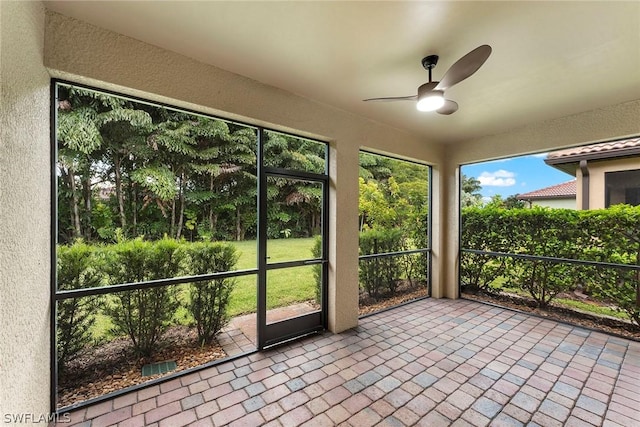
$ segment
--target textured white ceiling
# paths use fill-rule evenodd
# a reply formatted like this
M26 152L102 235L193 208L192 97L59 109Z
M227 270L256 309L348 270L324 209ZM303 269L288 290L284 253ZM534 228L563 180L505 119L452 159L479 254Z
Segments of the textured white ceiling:
M88 2L46 1L49 9L184 55L244 76L437 141L452 142L498 133L529 123L573 114L640 98L640 2L315 2L136 2L92 1ZM440 60L434 71L434 80L438 80L457 59L481 44L491 44L494 53L476 74L447 91L446 96L458 102L461 108L451 116L418 112L413 102L363 103L362 98L412 95L428 78L419 61L428 54L440 54Z

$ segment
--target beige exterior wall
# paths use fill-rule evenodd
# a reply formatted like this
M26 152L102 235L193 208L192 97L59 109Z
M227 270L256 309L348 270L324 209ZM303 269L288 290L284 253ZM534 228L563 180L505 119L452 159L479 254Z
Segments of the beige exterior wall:
M44 8L39 2L4 2L0 3L0 83L2 87L0 98L0 233L0 415L0 424L4 424L7 416L24 414L45 415L49 413L50 365L50 335L49 330L50 300L50 184L49 99L49 76L43 65Z
M537 206L558 209L577 209L576 198L570 199L556 199L536 200L532 201L531 206Z
M628 158L626 159L621 159L605 161L594 161L587 164L590 178L589 185L590 198L589 199L589 209L601 209L605 208L605 196L606 192L605 188L605 173L640 169L640 158ZM581 184L582 173L578 179L578 189L582 189ZM612 200L612 204L615 204L615 200Z

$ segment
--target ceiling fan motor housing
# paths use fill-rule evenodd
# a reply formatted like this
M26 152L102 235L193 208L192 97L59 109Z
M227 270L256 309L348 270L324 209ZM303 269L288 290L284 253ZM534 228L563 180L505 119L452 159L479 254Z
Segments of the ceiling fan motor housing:
M439 82L435 81L437 82L429 82L419 86L418 91L418 99L421 99L429 93L434 91L435 87L437 86ZM445 92L437 90L439 91L435 91L435 92L440 94L442 97L444 93Z

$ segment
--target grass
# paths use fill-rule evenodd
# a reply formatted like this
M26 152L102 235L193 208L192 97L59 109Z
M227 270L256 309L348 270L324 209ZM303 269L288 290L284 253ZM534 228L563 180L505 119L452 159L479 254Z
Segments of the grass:
M609 307L601 306L580 301L569 299L559 298L554 301L558 304L570 308L574 308L579 310L601 315L618 318L620 319L629 320L629 316L625 313L614 309Z
M311 265L303 267L273 270L269 271L267 277L267 309L285 306L298 302L310 300L315 298L315 284ZM313 238L299 238L297 239L276 239L267 241L268 262L272 263L312 258ZM251 275L237 278L237 282L231 295L231 300L229 306L229 313L232 317L241 314L256 312L257 304L257 275ZM240 253L237 268L242 269L256 268L257 263L257 248L256 241L245 241L241 242L228 242L235 245Z
M552 303L563 306L567 308L580 310L591 314L608 316L625 320L629 320L629 316L625 313L610 307L602 306L597 304L566 298L553 298ZM531 298L531 295L527 291L514 287L509 286L507 279L503 277L498 277L491 285L495 290L512 293L524 297Z
M312 265L300 267L274 270L269 271L267 275L267 309L281 307L304 301L315 299L315 282ZM314 244L314 238L299 238L295 239L282 239L268 240L267 245L269 263L297 260L312 258L312 248ZM257 274L238 277L230 298L228 313L231 317L249 313L255 313L257 309ZM251 269L257 268L257 241L228 242L237 248L239 256L236 270ZM111 331L113 324L108 316L98 313L92 329L93 340L100 341L113 338ZM190 313L181 305L174 316L174 321L179 324L189 324L192 320ZM179 290L180 298L185 298L188 290L186 285L178 285L181 289ZM108 295L104 298L114 298Z

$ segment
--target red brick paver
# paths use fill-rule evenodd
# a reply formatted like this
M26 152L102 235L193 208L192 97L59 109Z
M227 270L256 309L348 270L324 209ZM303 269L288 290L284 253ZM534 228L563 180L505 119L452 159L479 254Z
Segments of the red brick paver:
M339 334L325 333L263 352L252 354L75 411L71 415L74 425L96 427L101 425L136 426L226 425L321 426L343 425L364 426L487 426L605 426L640 426L640 343L470 301L426 299L361 319L358 328ZM242 340L241 336L227 330L226 340Z

